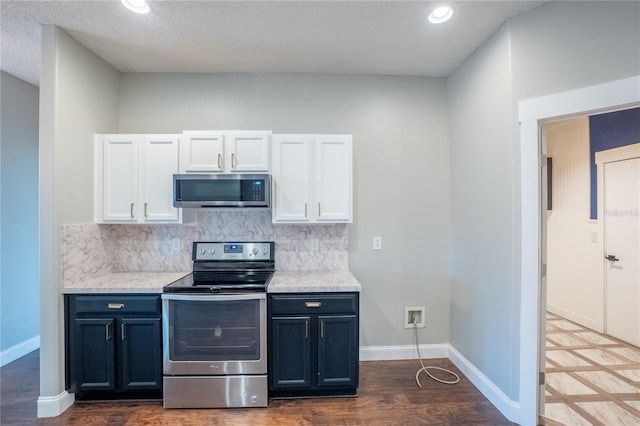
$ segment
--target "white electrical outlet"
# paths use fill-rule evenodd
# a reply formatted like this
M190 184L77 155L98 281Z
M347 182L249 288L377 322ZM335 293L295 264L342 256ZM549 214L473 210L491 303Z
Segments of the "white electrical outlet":
M373 239L373 250L382 250L382 237L380 236L374 236Z
M404 328L425 328L425 307L405 307L405 311Z

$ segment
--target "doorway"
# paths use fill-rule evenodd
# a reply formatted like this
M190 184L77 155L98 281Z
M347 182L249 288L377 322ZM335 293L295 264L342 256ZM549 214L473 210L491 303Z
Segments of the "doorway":
M541 225L540 140L540 123L551 118L636 106L640 105L640 75L629 78L580 89L519 102L521 173L521 224L520 254L521 258L520 324L520 373L519 404L521 424L537 424L538 415L540 371L539 366L540 357L541 311L543 304L540 285L542 268L541 257Z
M608 262L618 265L620 261L604 261L606 242L613 236L606 226L608 216L601 212L608 210L601 207L593 220L590 214L590 198L597 196L598 204L608 205L614 219L624 221L617 227L625 242L637 248L640 240L637 211L637 204L640 181L640 167L622 176L604 173L603 167L623 165L622 155L614 156L611 152L632 151L628 156L640 157L640 144L637 153L628 147L602 151L594 155L599 159L598 175L601 181L597 193L591 186L590 171L591 155L590 118L586 115L544 123L541 127L541 149L551 159L544 164L552 167L551 173L541 172L542 208L541 215L542 259L547 265L547 276L541 278L541 304L547 308L541 315L541 328L547 336L541 336L541 358L544 362L545 384L541 389L540 412L545 418L565 424L636 424L640 419L640 411L634 408L635 400L629 401L629 394L640 394L640 379L636 379L640 349L602 334L614 335L605 325L613 326L606 317L617 316L640 325L637 306L625 306L640 299L638 292L621 296L614 300L608 297L612 286L605 286L605 275ZM636 271L640 260L637 250L632 253L616 245L616 252L625 254L625 272ZM594 122L622 115L615 113L594 115ZM626 332L636 333L627 322L620 327ZM637 274L630 281L640 283ZM615 289L619 290L623 287L616 282ZM542 291L546 280L546 296ZM635 228L630 227L629 221L634 222ZM543 181L549 175L548 185ZM552 197L544 196L546 190Z

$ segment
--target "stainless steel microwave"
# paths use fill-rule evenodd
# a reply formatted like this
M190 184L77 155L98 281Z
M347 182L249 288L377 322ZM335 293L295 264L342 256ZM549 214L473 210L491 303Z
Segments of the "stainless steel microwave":
M271 177L267 174L174 174L173 179L173 207L198 208L215 208L236 207L270 208L270 195Z

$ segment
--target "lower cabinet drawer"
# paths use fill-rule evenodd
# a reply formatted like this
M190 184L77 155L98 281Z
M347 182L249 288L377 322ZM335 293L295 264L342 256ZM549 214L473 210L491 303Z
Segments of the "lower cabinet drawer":
M345 314L356 313L357 309L357 296L352 293L337 294L317 293L309 293L311 294L293 295L271 295L271 315L292 314L312 314L343 313Z
M160 302L160 296L156 295L144 295L140 296L120 295L109 296L103 295L78 295L70 298L72 305L72 311L76 314L99 314L106 313L110 314L119 313L128 313L159 314L161 309Z

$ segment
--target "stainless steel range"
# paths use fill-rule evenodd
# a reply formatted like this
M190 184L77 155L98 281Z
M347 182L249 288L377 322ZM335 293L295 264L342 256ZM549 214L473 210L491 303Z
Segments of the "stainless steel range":
M266 290L275 269L273 242L193 242L193 273L164 287L162 296L163 318L163 406L168 408L266 407L268 403L266 320Z

